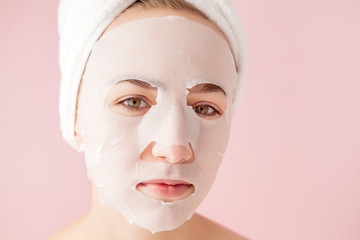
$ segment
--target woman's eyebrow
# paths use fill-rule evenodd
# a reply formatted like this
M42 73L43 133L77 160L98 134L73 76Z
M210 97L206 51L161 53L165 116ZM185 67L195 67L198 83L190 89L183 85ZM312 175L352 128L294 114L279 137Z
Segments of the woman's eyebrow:
M119 82L118 83L118 84L123 82L127 82L138 86L146 89L153 90L157 90L157 87L154 87L147 83L143 81L134 79L125 79L127 80L123 80Z
M226 92L220 87L217 85L209 83L203 83L195 86L190 89L188 89L189 91L189 93L207 93L218 92L223 93L226 97Z

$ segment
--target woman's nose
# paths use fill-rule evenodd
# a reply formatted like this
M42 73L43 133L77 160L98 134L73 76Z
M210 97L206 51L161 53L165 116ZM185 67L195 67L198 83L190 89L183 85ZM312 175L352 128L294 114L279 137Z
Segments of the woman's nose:
M179 145L172 145L174 146L169 146L162 149L157 150L153 148L152 154L156 159L168 162L169 163L177 164L184 163L191 163L193 160L193 155L192 150L190 146L191 151L187 148L185 146Z
M193 162L195 157L193 149L190 143L196 142L196 136L193 135L198 133L197 129L193 129L192 126L196 124L190 123L188 118L187 120L184 108L178 105L173 106L171 105L161 107L168 109L167 113L160 118L150 126L147 126L153 131L151 135L153 139L146 147L140 157L142 160L149 161L165 162L174 164L179 163L189 163Z
M157 162L161 162L175 164L188 164L193 162L194 160L194 155L193 150L190 144L189 145L189 150L187 147L180 145L174 145L168 146L164 148L158 149L156 147L156 142L151 142L145 149L142 153L140 157L142 160L146 161Z

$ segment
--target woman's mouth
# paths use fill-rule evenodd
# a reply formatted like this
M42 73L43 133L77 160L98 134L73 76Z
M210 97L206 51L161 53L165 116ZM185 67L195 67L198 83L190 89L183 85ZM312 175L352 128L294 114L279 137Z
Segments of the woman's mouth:
M145 181L137 184L136 189L144 195L157 200L161 200L165 202L170 202L183 199L189 196L196 191L194 185L185 181L178 180L160 179L153 179L155 180Z

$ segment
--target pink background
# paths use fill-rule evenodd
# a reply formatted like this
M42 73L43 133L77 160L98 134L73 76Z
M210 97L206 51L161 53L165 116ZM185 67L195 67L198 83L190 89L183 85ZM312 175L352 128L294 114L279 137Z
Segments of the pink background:
M249 70L244 97L234 121L230 143L216 182L205 202L199 207L199 212L252 239L261 240L317 240L360 239L360 38L360 0L306 0L302 1L276 0L241 0L236 3L248 37L250 60ZM58 111L59 71L57 57L56 0L15 0L0 2L0 105L1 109L0 130L1 165L0 170L0 239L41 239L84 214L90 207L90 186L86 176L83 156L72 149L62 140L59 128Z

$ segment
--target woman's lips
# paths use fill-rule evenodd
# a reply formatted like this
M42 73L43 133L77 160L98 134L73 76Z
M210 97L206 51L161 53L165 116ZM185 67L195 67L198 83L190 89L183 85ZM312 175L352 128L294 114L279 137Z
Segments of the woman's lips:
M143 194L154 199L161 200L166 202L180 200L185 198L192 194L195 190L194 185L185 181L178 180L160 179L153 179L153 180L142 182L137 185L135 188Z

